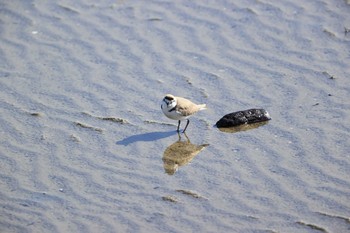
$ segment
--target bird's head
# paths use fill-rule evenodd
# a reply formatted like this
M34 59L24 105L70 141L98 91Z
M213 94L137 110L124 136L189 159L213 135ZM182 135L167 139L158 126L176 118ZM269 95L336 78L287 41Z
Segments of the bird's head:
M177 102L175 96L171 95L172 94L168 94L163 98L163 102L166 103L166 104L168 108L172 108L176 106Z

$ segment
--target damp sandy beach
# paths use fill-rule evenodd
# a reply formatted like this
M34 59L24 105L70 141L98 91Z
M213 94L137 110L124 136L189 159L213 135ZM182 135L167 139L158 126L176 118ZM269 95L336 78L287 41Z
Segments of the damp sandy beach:
M350 2L343 0L284 0L194 1L180 0L138 1L134 0L112 1L16 1L0 1L0 232L261 232L350 232ZM165 117L160 109L161 99L168 93L184 97L209 108L193 116L185 134L176 133L177 122ZM225 114L251 108L265 108L273 119L266 124L220 131L214 124Z

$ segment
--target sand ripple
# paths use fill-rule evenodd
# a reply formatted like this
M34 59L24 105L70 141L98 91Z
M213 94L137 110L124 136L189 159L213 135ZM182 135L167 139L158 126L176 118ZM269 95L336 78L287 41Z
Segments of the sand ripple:
M0 8L0 232L348 232L350 228L350 141L350 84L349 80L350 70L349 54L350 48L350 7L347 1L185 1L2 1ZM176 124L163 116L160 110L160 100L166 92L182 96L207 104L208 110L199 114L192 120L188 130L191 148L200 145L207 147L203 151L185 159L184 166L171 176L165 173L163 160L170 161L177 159L167 152L167 147L178 143ZM241 131L222 132L212 126L226 113L250 108L264 108L271 114L272 122L258 128Z

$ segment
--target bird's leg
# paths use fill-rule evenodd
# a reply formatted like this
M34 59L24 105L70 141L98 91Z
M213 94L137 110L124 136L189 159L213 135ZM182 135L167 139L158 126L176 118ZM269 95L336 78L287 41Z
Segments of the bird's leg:
M187 123L183 131L184 134L186 130L188 125L189 125L189 121L190 123L189 119L187 119Z
M187 140L187 143L190 143L190 140L184 131L183 135L184 134Z
M181 141L181 137L180 132L176 132L178 133L178 141Z
M179 129L181 121L179 119L178 123L177 132L179 132Z

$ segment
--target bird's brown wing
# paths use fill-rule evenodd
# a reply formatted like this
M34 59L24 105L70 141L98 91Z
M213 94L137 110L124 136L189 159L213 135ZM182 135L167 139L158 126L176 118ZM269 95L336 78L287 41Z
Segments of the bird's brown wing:
M199 110L199 106L198 106L189 100L186 99L181 97L176 97L177 101L177 103L176 110L180 112L185 116L191 115L195 113Z

